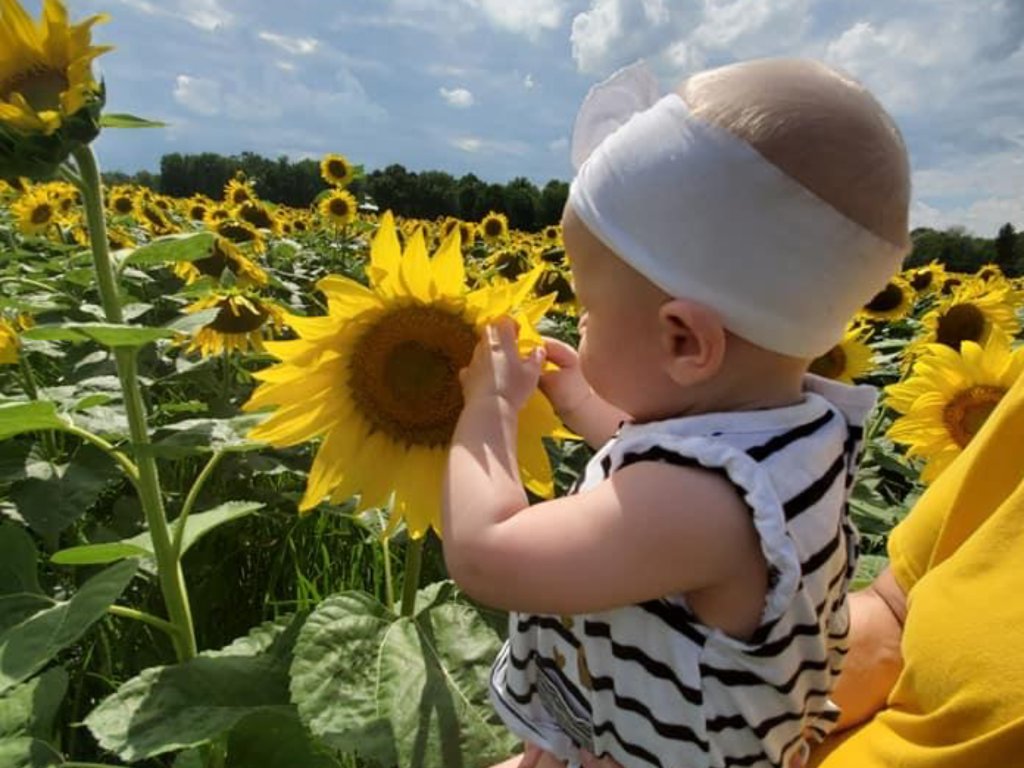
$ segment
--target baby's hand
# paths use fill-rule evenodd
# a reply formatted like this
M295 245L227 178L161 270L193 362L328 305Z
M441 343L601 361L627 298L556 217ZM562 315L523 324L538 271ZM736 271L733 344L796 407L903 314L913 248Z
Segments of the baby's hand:
M544 337L547 359L556 364L559 370L546 373L541 376L538 386L551 403L555 410L563 420L578 409L593 393L582 372L577 351L569 345L557 339Z
M467 405L473 400L491 398L505 399L518 410L522 409L536 388L546 353L541 347L535 350L525 359L520 357L517 346L518 326L510 317L504 317L486 327L483 335L476 347L470 365L459 372L459 378L462 385L464 400Z

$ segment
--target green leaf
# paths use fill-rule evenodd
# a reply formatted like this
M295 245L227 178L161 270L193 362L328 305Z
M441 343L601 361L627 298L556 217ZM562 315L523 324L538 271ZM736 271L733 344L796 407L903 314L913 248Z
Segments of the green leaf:
M7 768L49 768L53 766L61 766L65 762L63 756L51 745L41 740L28 737L13 737L0 739L0 766Z
M154 121L142 118L126 113L104 113L100 119L100 126L104 128L139 129L140 128L156 128L165 127L169 124L159 121Z
M221 311L218 306L207 309L185 314L166 325L165 327L176 332L191 335L206 325L214 321Z
M8 595L18 593L32 593L42 594L37 575L37 549L30 535L19 525L9 521L0 524L0 595Z
M159 458L181 458L187 456L223 450L242 452L261 448L266 444L249 440L246 436L251 429L267 418L268 413L245 414L228 419L191 419L160 427L153 443L146 448Z
M42 465L48 472L44 476L30 477L14 485L9 493L9 501L14 510L31 529L55 543L56 536L92 507L110 482L120 482L123 477L113 460L101 450L91 445L85 445L78 450L67 465Z
M56 601L48 596L30 593L19 593L0 596L0 634L23 621L30 616L40 611L55 605Z
M58 415L56 404L48 401L25 402L0 404L0 441L21 433L38 430L59 429L65 428L68 424Z
M68 676L64 669L58 666L50 669L38 676L12 689L0 698L0 738L19 736L29 736L49 741L52 737L54 718L66 692L68 681Z
M128 761L140 760L175 750L197 746L229 730L245 717L263 710L289 712L287 666L275 657L222 656L213 658L200 656L182 664L148 669L124 684L90 713L84 721L101 746Z
M851 590L859 590L869 585L875 578L879 574L884 570L888 563L888 558L878 555L863 555L858 558L857 570L851 585Z
M51 561L60 565L87 565L106 564L126 558L144 556L150 557L154 556L153 552L138 546L122 542L113 542L72 547L60 551L51 556Z
M229 501L205 512L190 515L186 523L186 531L182 543L182 554L184 554L200 539L218 526L251 514L263 507L264 503L244 501ZM151 558L155 558L150 534L148 530L118 543L137 550ZM143 562L140 567L149 572L155 572L155 560Z
M164 264L168 262L193 261L204 258L210 254L215 236L209 232L190 233L170 235L158 238L126 255L119 266L123 268L128 265L141 265Z
M405 768L441 768L486 766L506 758L516 748L516 741L493 713L488 697L490 667L501 645L499 638L470 606L454 602L439 602L440 591L422 596L420 612L413 618L398 617L369 595L348 591L324 600L307 620L299 634L292 669L291 694L304 723L330 747Z
M94 322L96 323L67 323L51 325L41 325L23 332L23 336L30 339L81 342L93 341L113 348L126 347L138 347L175 334L172 329Z
M317 742L300 721L294 707L284 710L260 710L246 717L233 728L228 741L227 768L296 768L340 768L340 763L331 756L323 745Z
M115 602L130 582L136 571L135 562L125 561L114 565L89 579L70 599L38 612L0 634L0 692L4 692L41 669L62 650L77 641L91 625L105 615L109 606Z

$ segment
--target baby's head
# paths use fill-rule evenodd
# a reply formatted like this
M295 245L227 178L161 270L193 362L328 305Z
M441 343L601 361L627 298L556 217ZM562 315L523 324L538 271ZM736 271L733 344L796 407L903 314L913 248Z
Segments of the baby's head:
M566 246L586 315L582 323L581 356L585 373L597 392L641 421L682 412L771 406L794 399L809 361L839 341L846 322L888 282L908 248L909 168L905 147L892 119L864 87L815 60L766 59L732 65L692 76L671 96L656 100L648 71L632 67L593 90L578 117L573 152L579 167L563 220Z

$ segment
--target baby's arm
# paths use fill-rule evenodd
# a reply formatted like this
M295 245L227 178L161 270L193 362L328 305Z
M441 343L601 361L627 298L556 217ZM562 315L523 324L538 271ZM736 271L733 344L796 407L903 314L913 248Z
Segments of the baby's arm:
M542 375L539 384L541 390L551 403L556 412L569 429L581 436L593 448L598 448L614 435L621 423L629 418L628 414L603 400L594 392L583 376L576 350L561 341L545 337L545 347L547 359L559 366L559 370Z
M445 559L452 577L471 596L496 608L546 614L576 614L597 612L671 594L739 583L751 577L750 563L762 567L758 539L745 504L728 481L705 470L653 462L638 462L622 469L587 492L529 506L519 478L516 453L518 412L536 386L541 360L519 358L513 325L507 320L490 329L462 376L466 404L454 434L444 479L443 540Z

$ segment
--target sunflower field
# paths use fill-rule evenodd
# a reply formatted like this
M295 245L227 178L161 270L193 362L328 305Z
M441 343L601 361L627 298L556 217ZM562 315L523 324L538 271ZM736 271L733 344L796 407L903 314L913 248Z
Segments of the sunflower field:
M577 307L558 226L535 233L512 231L500 212L478 221L400 219L348 191L363 170L338 153L324 156L320 169L330 188L307 210L262 201L258 186L242 176L227 183L221 199L167 197L144 187L103 185L90 143L101 130L154 128L158 123L103 112L104 90L89 74L89 62L106 50L90 42L94 18L72 25L59 1L46 0L41 22L28 17L14 0L0 2L0 344L0 766L135 766L292 768L485 766L508 757L518 748L489 708L486 679L505 632L505 616L471 602L447 578L439 545L441 474L462 401L457 372L468 363L482 328L505 314L518 318L524 353L549 336L575 344ZM817 375L878 387L881 401L867 428L864 458L849 506L861 534L860 585L884 568L886 536L924 490L965 447L1023 369L1024 284L990 265L968 276L934 264L902 273L861 310L843 340L809 367ZM534 500L566 492L592 454L537 393L520 414L520 474Z

